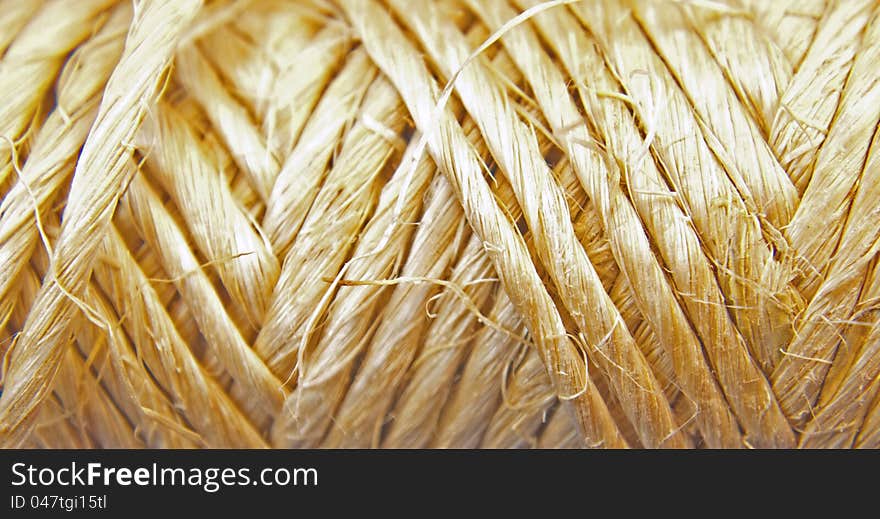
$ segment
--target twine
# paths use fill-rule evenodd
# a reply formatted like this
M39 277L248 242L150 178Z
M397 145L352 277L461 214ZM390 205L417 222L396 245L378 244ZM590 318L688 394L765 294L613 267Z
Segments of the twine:
M76 0L0 0L0 347L3 358L0 446L54 448L113 447L763 448L880 446L880 210L880 164L875 150L880 109L880 8L874 0Z

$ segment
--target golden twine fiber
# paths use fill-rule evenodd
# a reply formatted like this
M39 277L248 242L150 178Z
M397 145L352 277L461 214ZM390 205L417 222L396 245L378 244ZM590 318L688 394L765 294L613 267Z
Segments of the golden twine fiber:
M880 447L880 136L880 3L871 0L0 0L0 351L3 355L0 443L3 447L671 447Z

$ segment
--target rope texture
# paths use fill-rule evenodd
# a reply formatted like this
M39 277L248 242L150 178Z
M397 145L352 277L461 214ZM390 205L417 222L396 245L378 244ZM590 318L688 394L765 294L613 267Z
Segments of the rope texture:
M3 358L0 446L56 448L103 447L666 448L880 447L880 74L880 4L866 0L0 0L0 352Z

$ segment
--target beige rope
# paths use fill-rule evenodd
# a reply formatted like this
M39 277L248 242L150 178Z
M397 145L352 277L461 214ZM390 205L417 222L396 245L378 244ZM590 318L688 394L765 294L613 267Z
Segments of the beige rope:
M0 445L36 447L328 447L605 448L880 447L880 164L877 151L880 116L880 8L874 0L415 0L0 0L0 354Z

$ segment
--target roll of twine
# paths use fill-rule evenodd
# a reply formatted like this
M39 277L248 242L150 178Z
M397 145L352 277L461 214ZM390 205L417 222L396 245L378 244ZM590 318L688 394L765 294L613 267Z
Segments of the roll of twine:
M5 447L477 447L606 448L879 447L880 443L880 159L877 152L880 115L880 5L868 0L0 0L0 351L3 355L0 444Z

